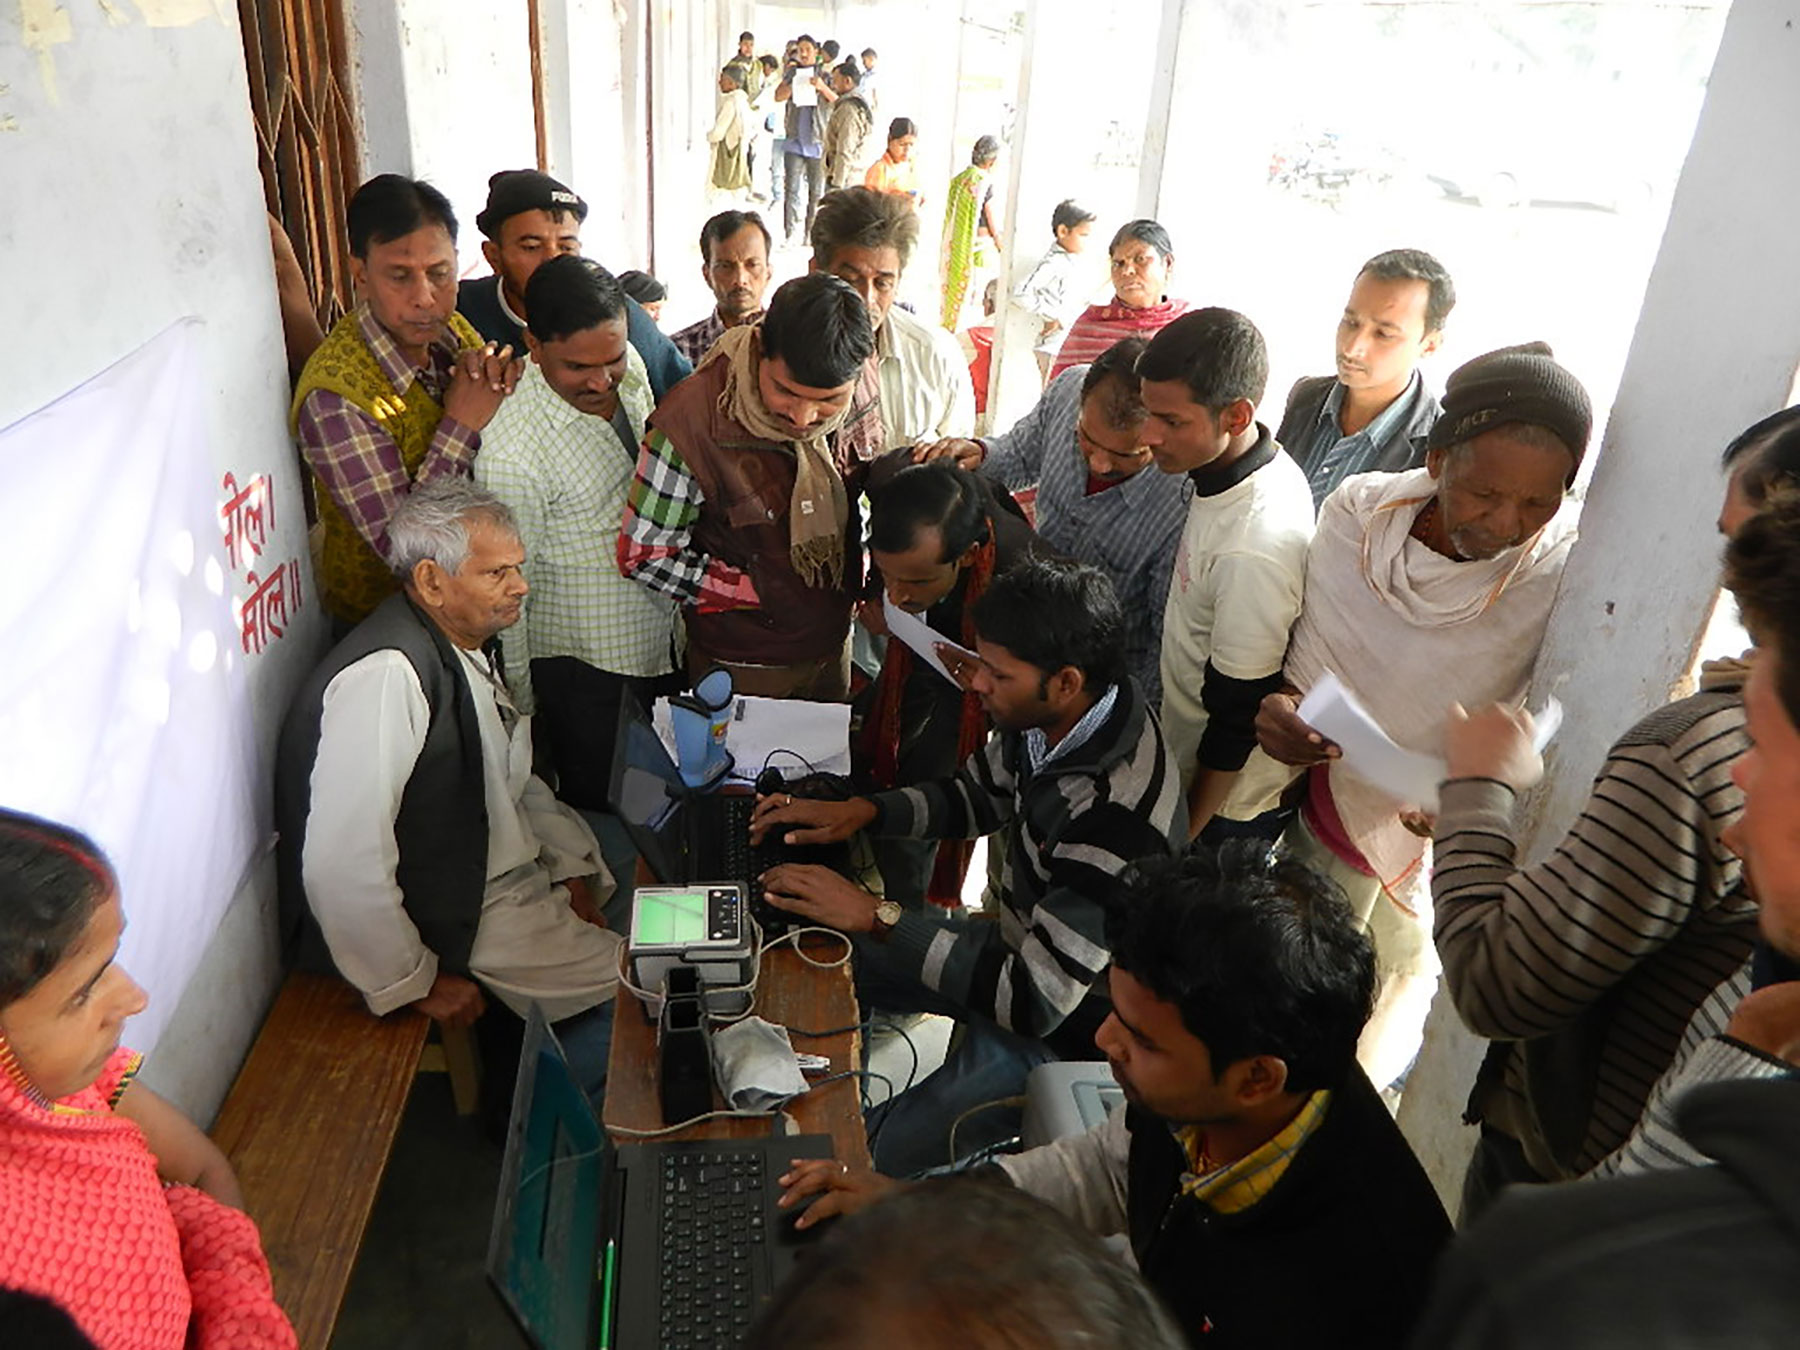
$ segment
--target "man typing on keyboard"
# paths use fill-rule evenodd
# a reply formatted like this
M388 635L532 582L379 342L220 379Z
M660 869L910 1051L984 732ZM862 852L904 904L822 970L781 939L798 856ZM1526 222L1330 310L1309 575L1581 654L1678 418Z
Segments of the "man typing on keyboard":
M947 778L838 803L769 795L756 805L752 843L774 832L794 846L841 841L859 831L931 840L1001 835L1007 863L987 902L998 922L904 911L821 865L782 864L763 874L764 895L773 905L854 936L859 996L867 1009L948 1014L964 1023L964 1035L941 1069L888 1104L873 1145L879 1170L898 1176L951 1161L951 1128L972 1108L1021 1094L1030 1068L1054 1058L1096 1058L1093 1035L1109 1013L1107 923L1116 878L1132 860L1172 852L1179 794L1155 719L1124 667L1123 616L1109 581L1090 565L1033 560L996 579L972 609L978 659L951 668L978 695L998 734ZM962 1155L1017 1133L1017 1111L993 1109L969 1117L955 1133Z

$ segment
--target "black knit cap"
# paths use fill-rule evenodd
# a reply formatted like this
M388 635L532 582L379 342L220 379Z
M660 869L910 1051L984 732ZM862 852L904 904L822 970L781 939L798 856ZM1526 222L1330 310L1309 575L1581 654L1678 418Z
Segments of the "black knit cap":
M1574 375L1554 360L1550 345L1540 341L1502 348L1469 361L1452 373L1446 384L1441 415L1431 431L1428 446L1434 450L1452 446L1509 423L1523 423L1548 428L1569 448L1574 460L1570 482L1584 455L1592 429L1592 409L1588 394Z
M497 172L489 180L489 192L486 207L476 218L477 227L488 239L497 239L500 228L507 219L530 210L565 211L572 212L578 222L585 221L589 205L562 183L536 170L522 169Z

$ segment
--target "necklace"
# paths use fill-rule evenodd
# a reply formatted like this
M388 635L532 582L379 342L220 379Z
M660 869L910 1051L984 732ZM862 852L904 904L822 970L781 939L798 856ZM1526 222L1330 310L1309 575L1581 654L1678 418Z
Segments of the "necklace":
M1409 531L1410 537L1429 545L1429 537L1438 513L1438 498L1434 495L1417 514Z

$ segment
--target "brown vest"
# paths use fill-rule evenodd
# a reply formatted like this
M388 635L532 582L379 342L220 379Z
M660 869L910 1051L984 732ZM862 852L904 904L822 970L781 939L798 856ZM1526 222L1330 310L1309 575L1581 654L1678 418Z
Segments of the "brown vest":
M853 503L846 532L844 582L837 588L809 587L791 566L789 516L797 469L793 445L759 438L725 414L719 405L730 365L717 359L669 390L648 423L668 437L699 484L704 501L692 535L692 547L750 574L762 603L759 608L707 613L686 609L688 634L711 656L728 663L790 666L836 654L848 633L852 599L861 577L860 518L855 502L862 475L856 472L847 490ZM833 433L833 452L842 433Z

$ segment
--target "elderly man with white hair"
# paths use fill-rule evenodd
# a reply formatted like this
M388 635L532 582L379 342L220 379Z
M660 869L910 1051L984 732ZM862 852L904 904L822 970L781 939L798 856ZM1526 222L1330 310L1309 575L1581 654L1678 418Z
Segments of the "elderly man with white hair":
M620 938L605 927L597 905L614 887L589 826L531 773L530 723L513 709L496 659L498 634L518 620L527 587L517 526L500 500L458 477L416 488L395 512L388 530L388 558L402 586L334 648L301 688L280 734L276 787L283 934L302 966L337 969L379 1016L409 1004L447 1026L466 1026L482 1013L485 990L522 1016L536 1003L557 1028L583 1086L596 1097L604 1082Z

